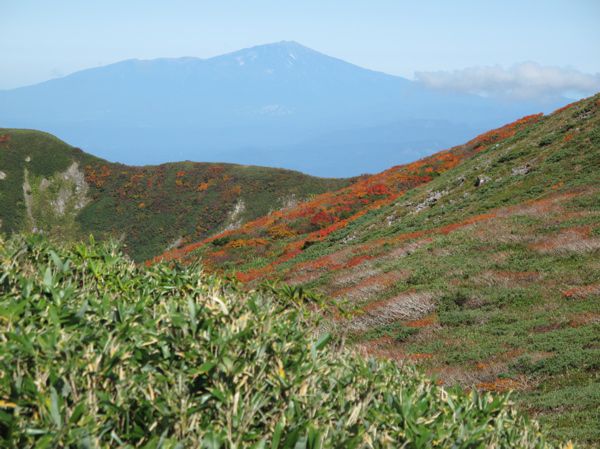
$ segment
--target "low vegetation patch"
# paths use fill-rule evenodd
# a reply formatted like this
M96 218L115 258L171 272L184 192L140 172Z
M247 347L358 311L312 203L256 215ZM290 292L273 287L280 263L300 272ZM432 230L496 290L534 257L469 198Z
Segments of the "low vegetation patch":
M328 334L319 333L313 324L316 317L302 305L305 298L300 289L277 288L261 291L240 291L236 284L203 274L198 266L181 267L158 264L148 268L134 265L112 245L78 244L69 248L55 247L37 237L14 237L0 243L0 447L76 447L213 448L384 448L419 448L442 447L467 448L550 448L536 424L517 412L508 396L444 389L407 366L353 356Z

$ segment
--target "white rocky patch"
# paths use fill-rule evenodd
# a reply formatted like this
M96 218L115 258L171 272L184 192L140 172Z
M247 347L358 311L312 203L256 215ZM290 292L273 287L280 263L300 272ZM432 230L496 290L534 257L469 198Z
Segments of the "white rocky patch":
M73 162L64 172L55 173L52 177L39 179L30 176L28 169L24 167L24 179L22 187L27 219L29 223L29 229L33 232L42 232L41 227L47 225L52 226L53 219L62 224L68 223L70 219L74 219L76 212L85 207L90 200L87 196L89 187L85 180L85 174L80 170L77 162ZM50 205L50 210L46 207Z
M532 168L530 164L526 164L526 165L518 167L512 168L511 172L513 176L522 176L527 174L531 172Z
M416 205L413 213L417 213L424 209L428 207L432 207L441 198L448 193L445 189L444 191L436 191L430 192L427 198L422 202Z
M478 175L475 182L475 187L478 187L490 181L492 179L488 176L482 175Z
M299 202L295 194L291 192L291 194L280 199L282 205L281 208L284 209L290 209L297 206Z
M240 198L239 198L233 208L230 212L228 216L226 221L227 225L225 226L224 231L234 229L242 225L242 218L241 216L245 210L246 207L244 201Z
M30 223L31 229L33 232L37 232L37 229L35 225L35 221L33 215L32 199L32 195L31 186L29 180L29 173L26 167L24 170L24 180L22 188L23 188L24 201L26 209L26 213L28 220Z
M178 247L183 243L183 238L181 237L179 237L173 241L169 244L167 246L165 250L165 251L169 251Z
M83 172L79 170L79 166L77 162L73 162L73 164L64 172L60 174L61 178L68 182L62 185L56 197L51 203L53 205L57 215L64 215L66 211L66 205L72 203L74 208L78 210L82 209L88 202L87 193L89 188L85 180L85 176ZM45 178L40 185L40 189L42 189L42 185Z

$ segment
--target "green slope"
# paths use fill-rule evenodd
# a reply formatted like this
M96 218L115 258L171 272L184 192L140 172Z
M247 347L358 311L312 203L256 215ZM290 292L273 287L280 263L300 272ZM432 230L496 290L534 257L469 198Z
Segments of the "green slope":
M149 448L399 448L550 448L535 422L531 423L504 396L442 388L408 367L356 357L313 327L315 318L301 302L309 299L300 295L286 296L285 291L243 292L236 285L200 273L199 267L135 266L113 247L78 244L67 248L51 246L36 236L0 241L0 433L0 446L10 448L90 447Z
M142 167L134 167L106 162L72 147L49 134L30 130L0 129L0 230L9 233L24 230L35 230L64 239L72 239L91 233L100 238L111 236L125 240L128 253L138 260L145 260L165 250L168 246L185 243L185 239L203 238L232 225L239 224L310 196L347 185L348 180L314 178L294 171L240 165L185 162Z
M429 170L436 157L395 170L400 173L426 169L433 174L428 182L388 198L349 221L336 221L322 233L314 232L298 242L296 236L266 242L259 253L254 245L218 246L223 237L183 256L191 259L199 255L214 271L237 269L239 278L252 280L279 279L315 290L348 308L350 316L337 319L333 323L360 351L396 360L414 360L442 382L489 390L515 390L515 397L549 426L555 438L575 438L583 444L596 445L600 440L600 282L600 94L517 128L509 127L488 133L464 146L478 150L447 171ZM226 235L229 241L266 238L262 219ZM292 210L278 217L277 226L297 230L301 211ZM327 194L320 214L334 216L335 208Z

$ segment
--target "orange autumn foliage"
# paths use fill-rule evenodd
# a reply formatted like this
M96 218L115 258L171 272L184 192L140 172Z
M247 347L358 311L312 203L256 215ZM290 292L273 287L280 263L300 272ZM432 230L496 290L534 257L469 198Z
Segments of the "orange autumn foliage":
M100 189L106 182L106 181L111 174L110 168L106 165L102 165L99 169L94 169L91 165L87 165L84 170L85 172L85 181Z
M351 259L346 263L345 268L351 268L359 265L366 261L373 259L373 256L369 255L361 255L355 257Z
M268 228L267 232L269 236L273 239L282 239L294 237L297 234L285 224L277 224Z
M521 384L517 381L513 379L507 378L499 378L489 382L482 382L476 385L477 389L488 391L501 393L510 391L511 390L517 390L521 388Z
M317 213L310 219L310 223L316 226L323 226L329 224L330 224L336 221L336 219L334 216L323 210Z
M543 115L539 114L525 117L513 123L481 135L464 145L460 145L409 164L396 166L376 175L357 178L355 182L340 190L324 193L293 207L273 212L240 227L166 253L157 259L181 259L199 248L204 248L203 256L208 262L212 253L223 250L210 244L213 240L226 237L232 239L226 248L248 246L248 236L261 242L261 251L268 251L271 256L266 266L238 275L241 280L249 281L266 278L272 275L278 266L286 263L286 270L291 270L289 262L311 245L326 239L333 233L344 228L369 212L390 204L409 190L429 182L437 175L455 167L463 161L489 148L491 144L512 136L526 127L537 123ZM429 235L450 233L460 228L493 218L493 213L466 218L463 222L450 224L434 229L394 235L380 241L371 242L373 248L385 244L392 244ZM368 260L370 256L360 255L348 261L332 263L337 269L351 268ZM236 262L242 265L252 257L252 252L248 251L237 258ZM209 187L205 184L199 184L198 191ZM367 248L364 253L374 254ZM219 168L212 167L218 173Z
M256 238L254 239L241 239L233 240L229 242L224 246L227 248L239 248L250 247L263 246L268 244L268 241L265 239Z

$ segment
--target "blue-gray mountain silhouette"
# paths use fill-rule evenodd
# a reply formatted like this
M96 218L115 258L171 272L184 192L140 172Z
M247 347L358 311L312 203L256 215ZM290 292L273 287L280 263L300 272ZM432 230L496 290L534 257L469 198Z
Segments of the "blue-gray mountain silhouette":
M346 176L380 170L464 141L480 132L542 109L540 105L529 102L502 102L492 99L428 89L416 82L363 68L317 52L294 42L286 41L255 47L208 59L190 58L143 60L128 60L105 66L86 70L31 86L0 92L0 125L6 127L25 127L46 130L101 157L130 164L142 164L181 160L236 162L292 168L323 176ZM548 110L558 104L543 105Z

